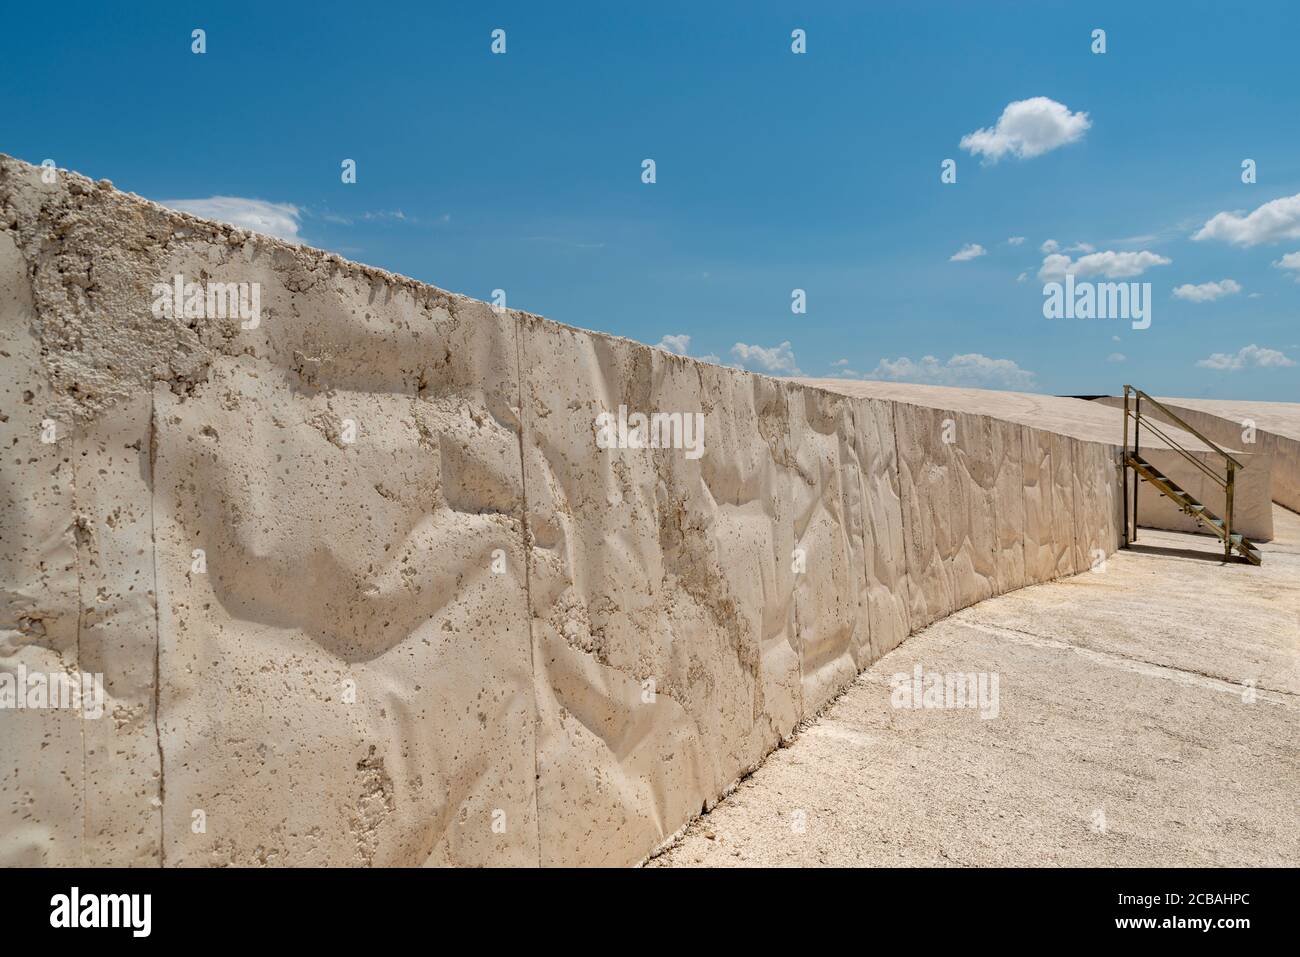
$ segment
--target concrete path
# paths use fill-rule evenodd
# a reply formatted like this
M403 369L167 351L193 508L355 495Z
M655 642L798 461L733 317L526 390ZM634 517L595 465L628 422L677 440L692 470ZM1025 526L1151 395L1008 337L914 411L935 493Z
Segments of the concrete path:
M955 614L912 637L862 675L843 696L648 866L1117 865L1300 865L1300 515L1277 509L1275 540L1263 547L1264 566L1221 565L1212 538L1142 530L1138 549L1114 555L1102 570L1000 596ZM909 686L919 664L923 673L983 673L985 714L993 714L992 678L997 677L996 717L982 718L980 710L891 707L891 676L905 672Z

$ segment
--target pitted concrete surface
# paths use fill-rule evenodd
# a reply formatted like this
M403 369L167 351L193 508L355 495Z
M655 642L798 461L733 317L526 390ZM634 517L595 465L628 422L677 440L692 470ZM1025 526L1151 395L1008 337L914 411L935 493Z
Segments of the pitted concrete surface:
M988 597L1078 572L1115 550L1122 520L1114 447L988 416L838 394L710 364L469 299L326 253L185 215L62 170L49 182L40 169L0 155L0 541L0 673L81 671L102 676L105 721L38 706L7 711L0 739L0 865L631 865L645 860L906 636ZM605 442L602 419L632 412L651 430Z
M1264 547L1264 566L1222 565L1204 537L1142 530L1136 550L1117 553L1099 570L990 599L934 624L876 662L831 708L702 818L650 866L962 865L1202 866L1300 865L1300 515L1277 509L1277 540ZM998 717L983 720L978 710L892 708L891 677L919 666L929 672L998 674Z

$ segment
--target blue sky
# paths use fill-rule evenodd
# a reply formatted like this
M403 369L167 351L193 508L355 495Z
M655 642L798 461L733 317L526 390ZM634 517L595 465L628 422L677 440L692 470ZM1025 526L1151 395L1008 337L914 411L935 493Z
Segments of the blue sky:
M259 200L298 239L480 299L504 288L509 306L654 344L662 341L773 374L858 375L1062 393L1115 392L1127 380L1156 393L1300 401L1300 116L1295 47L1300 7L1286 3L737 3L567 4L311 3L295 13L272 3L129 3L14 6L0 37L0 93L5 104L0 150L39 164L44 158L156 200ZM1044 243L1052 240L1082 278L1152 283L1152 326L1136 331L1126 321L1043 318ZM342 159L357 160L357 183L341 183ZM807 314L791 313L794 288L807 290ZM506 30L506 54L491 54L492 29ZM206 30L207 53L191 53L192 29ZM941 162L957 161L957 183L940 182ZM1093 28L1106 29L1106 53L1091 53ZM793 29L806 30L807 53L791 52ZM1257 162L1257 183L1240 181L1245 158ZM641 182L644 158L656 161L656 183ZM984 254L951 260L972 243Z

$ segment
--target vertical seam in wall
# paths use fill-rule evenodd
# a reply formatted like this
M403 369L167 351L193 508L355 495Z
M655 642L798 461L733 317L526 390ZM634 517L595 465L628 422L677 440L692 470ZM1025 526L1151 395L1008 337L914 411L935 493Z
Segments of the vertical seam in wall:
M161 649L160 605L161 596L158 583L158 555L155 506L157 494L156 465L157 434L156 429L156 402L151 388L149 430L149 470L151 541L153 553L153 600L155 615L155 647L153 693L153 711L156 748L158 759L159 839L158 866L166 867L165 820L165 767L160 725L161 679L160 659Z
M866 604L866 657L868 661L862 670L874 663L872 637L874 629L870 596L871 590L871 580L868 571L869 556L866 546L866 528L870 515L869 501L863 479L866 469L865 449L858 441L862 434L857 421L861 400L849 400L849 404L853 443L857 459L857 475L859 491L859 515L861 525L859 535L862 560L862 578L863 598Z
M797 533L798 509L795 481L800 477L794 431L791 424L791 409L789 392L782 388L778 393L785 407L785 417L787 448L789 464L786 470L788 483L787 490L789 500L792 541L796 551L801 547ZM804 573L792 574L792 603L794 634L799 672L798 690L799 694L798 708L799 712L798 722L802 722L806 716L804 676L804 642L799 613L799 575Z
M1070 438L1070 490L1071 500L1074 504L1070 511L1074 513L1074 545L1079 548L1079 495L1082 478L1079 474L1079 447L1083 443L1076 443L1074 438ZM1084 571L1075 564L1074 575Z
M519 410L519 423L518 442L520 459L521 501L522 510L521 531L525 581L525 609L528 631L532 700L534 705L533 726L534 777L532 784L534 799L534 825L537 836L537 867L542 867L540 781L538 752L539 746L540 716L531 588L531 537L529 528L526 468L525 417L525 403L523 389L524 364L522 358L521 329L524 320L512 316L514 321L516 352L516 392Z
M75 648L77 667L79 674L83 666L81 640L84 612L82 589L83 581L81 540L76 530L81 518L77 498L77 441L75 427L71 432L69 443L72 449L69 465L71 492L73 528L74 562L76 570L77 590L77 603ZM78 843L79 858L83 867L86 863L87 807L86 794L86 725L83 711L78 722L81 742L81 839Z
M996 460L989 462L992 466L990 493L990 503L991 531L994 547L990 598L1006 593L1002 589L1001 556L1002 550L999 517L998 478L1000 471L1000 463ZM993 434L995 429L1000 429L1002 421L982 416L987 428L988 447L991 451L994 447Z
M996 451L993 438L994 420L988 417L980 416L987 428L986 439L986 447L989 451L989 459L991 484L989 488L990 497L989 502L990 529L992 545L991 558L992 563L990 585L990 597L1000 596L1000 556L1002 551L998 518L997 482L999 471L999 462L993 453Z
M898 432L896 412L898 403L889 401L895 455L894 472L897 481L901 523L903 535L902 550L904 562L904 599L907 616L907 636L918 633L912 619L911 592L912 583L908 556L908 543L910 537L908 531L908 510L904 501L901 460L898 443Z
M1020 587L1025 587L1030 583L1029 560L1027 545L1029 522L1025 481L1025 463L1024 459L1025 451L1024 439L1025 433L1029 427L1022 425L1016 425L1020 443L1020 473L1022 492L1022 574Z

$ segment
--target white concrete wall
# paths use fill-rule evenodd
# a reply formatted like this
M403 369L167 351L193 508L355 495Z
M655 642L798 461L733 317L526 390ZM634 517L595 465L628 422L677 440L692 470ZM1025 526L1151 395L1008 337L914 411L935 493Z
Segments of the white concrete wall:
M47 186L28 165L0 160L1 449L0 668L102 670L108 686L107 714L96 722L65 711L0 711L0 863L199 865L635 864L661 845L884 653L927 624L990 595L1084 570L1117 547L1121 515L1113 448L983 416L837 394L715 366L486 305L321 253L189 218L66 173ZM248 331L235 320L153 318L150 287L175 275L262 283L262 324ZM595 417L618 410L703 412L705 451L597 448ZM57 441L41 442L42 423L53 422Z

